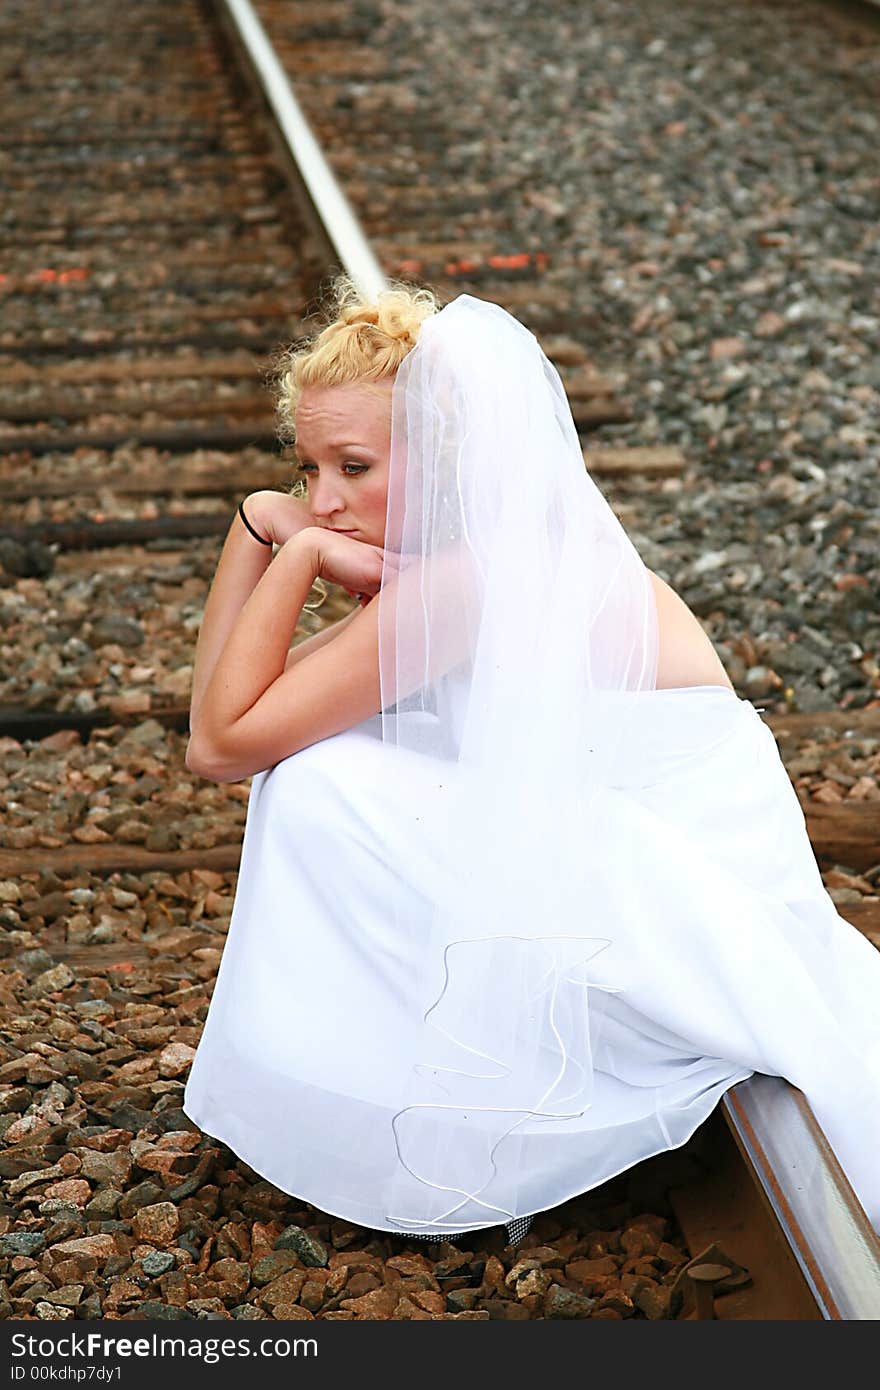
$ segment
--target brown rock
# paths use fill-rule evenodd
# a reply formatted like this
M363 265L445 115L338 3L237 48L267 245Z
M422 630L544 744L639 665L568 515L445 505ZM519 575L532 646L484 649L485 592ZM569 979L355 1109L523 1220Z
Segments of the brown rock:
M688 1254L676 1246L666 1242L661 1242L655 1256L663 1268L672 1268L687 1262L689 1258Z
M429 1272L431 1267L424 1256L407 1254L391 1257L385 1262L386 1268L395 1270L405 1277L413 1274ZM331 1257L331 1267L333 1262Z
M156 1078L157 1071L156 1060L150 1056L136 1057L118 1067L111 1073L110 1078L115 1086L122 1086L130 1083L134 1084Z
M42 915L48 923L61 916L70 912L71 904L66 893L59 891L54 891L25 902L20 910L26 918Z
M79 843L92 844L111 841L112 836L91 821L83 825L75 827L71 833L72 839Z
M786 321L784 317L773 311L768 311L760 315L755 326L754 332L757 337L765 338L776 336L786 328Z
M152 702L150 693L146 691L126 691L118 695L108 697L106 702L113 714L122 715L128 713L144 713L150 711Z
M174 1269L167 1272L159 1277L158 1282L163 1301L177 1307L184 1307L189 1300L196 1295L196 1290L186 1271Z
M34 1307L35 1316L39 1319L44 1320L61 1320L73 1317L73 1310L47 1301L38 1301Z
M158 1173L168 1186L170 1178L182 1176L197 1167L198 1160L195 1154L182 1150L164 1149L151 1145L147 1145L136 1152L132 1148L132 1155L139 1168L145 1171Z
M68 965L62 962L40 973L33 982L32 991L36 996L43 996L65 989L75 981L75 975Z
M50 749L54 751L64 752L81 745L81 737L76 729L62 729L39 740L40 749Z
M343 1299L340 1304L341 1308L352 1312L359 1318L381 1320L390 1320L398 1301L398 1293L393 1286L385 1286L371 1291L359 1298Z
M211 1276L217 1280L221 1285L228 1285L229 1289L241 1299L250 1287L250 1269L246 1262L226 1258L216 1261L210 1268Z
M595 1300L575 1291L554 1284L548 1289L544 1299L543 1310L545 1318L560 1319L583 1319L591 1316L596 1306Z
M334 1269L329 1273L326 1284L326 1289L328 1297L337 1294L346 1286L346 1282L348 1278L348 1268L343 1266Z
M156 1147L161 1150L166 1149L179 1153L197 1150L202 1141L202 1137L199 1131L193 1130L174 1130L163 1133L156 1142Z
M191 870L191 878L193 882L202 885L210 890L219 890L225 886L225 880L224 875L214 870L200 868Z
M743 356L747 350L746 344L741 338L735 337L713 339L710 348L710 356L713 361L726 361Z
M666 1218L649 1213L643 1213L629 1221L626 1228L627 1232L632 1231L646 1232L655 1238L657 1245L664 1240L668 1224Z
M259 1286L268 1284L287 1272L293 1270L298 1270L302 1272L301 1262L295 1252L290 1250L273 1250L256 1261L252 1261L251 1270L251 1276L255 1285Z
M10 1125L4 1136L6 1142L11 1145L15 1145L28 1141L34 1144L43 1144L47 1142L52 1129L52 1123L43 1116L35 1114L21 1116ZM60 1176L62 1171L58 1170Z
M631 1228L623 1232L621 1238L621 1247L628 1256L637 1258L647 1254L653 1254L659 1246L659 1241L654 1234L643 1229Z
M632 1297L635 1307L640 1311L650 1320L661 1320L670 1318L670 1308L671 1288L655 1284L638 1290Z
M514 1321L521 1320L530 1320L529 1310L514 1300L495 1298L487 1301L484 1310L492 1320Z
M59 1287L46 1294L46 1299L51 1303L73 1309L77 1307L81 1300L84 1289L84 1285L80 1283L71 1283Z
M227 1222L217 1234L216 1251L218 1259L224 1257L228 1257L238 1260L249 1260L251 1253L251 1242L247 1225L243 1222Z
M618 1271L618 1261L611 1254L595 1259L579 1259L571 1261L565 1268L566 1277L586 1285L599 1277L606 1276L616 1276Z
M312 1278L307 1278L299 1295L299 1302L302 1307L307 1309L315 1314L321 1307L324 1301L324 1287L321 1282Z
M119 1203L119 1214L124 1219L130 1219L141 1208L154 1203L162 1197L162 1190L160 1186L148 1179L128 1189L124 1194Z
M530 1260L538 1262L543 1269L562 1269L567 1260L557 1246L544 1245L529 1248L526 1255Z
M430 1313L443 1313L447 1311L445 1294L428 1290L415 1291L408 1296L416 1306Z
M81 1158L83 1176L101 1184L123 1189L130 1179L132 1167L131 1157L124 1149L104 1153L85 1148L76 1148Z
M144 1299L144 1290L136 1280L126 1275L113 1279L104 1297L104 1312L111 1310L115 1311L124 1306L137 1304Z
M611 1309L618 1313L622 1317L631 1316L634 1310L634 1302L621 1290L611 1290L602 1296L599 1302L598 1312Z
M57 1178L63 1178L63 1172L57 1163L46 1168L26 1170L9 1181L7 1189L9 1196L17 1196L22 1192L38 1183Z
M93 1256L80 1256L73 1258L63 1259L54 1263L52 1270L53 1278L58 1281L60 1286L71 1284L83 1281L85 1277L97 1268L97 1262Z
M291 1270L264 1286L258 1299L261 1305L271 1310L279 1303L296 1303L308 1276L304 1270Z
M527 1310L530 1317L540 1317L542 1310L542 1295L538 1293L532 1293L527 1295L519 1301L521 1306Z
M431 1274L417 1274L400 1281L399 1285L396 1286L400 1295L412 1296L414 1292L426 1290L441 1292L440 1282Z
M93 1256L101 1264L118 1252L113 1236L108 1233L101 1233L92 1235L65 1240L54 1245L49 1253L55 1261L58 1257L86 1255Z
M229 1313L221 1299L214 1297L202 1297L188 1300L185 1306L188 1311L195 1313L197 1316L201 1314L214 1314L223 1318L230 1318Z
M132 1132L126 1129L114 1128L99 1134L83 1136L77 1147L77 1152L82 1156L82 1147L104 1153L117 1150L121 1145L127 1145L133 1138Z
M195 1055L195 1049L187 1044L178 1042L168 1044L159 1055L158 1063L160 1076L172 1078L180 1076L188 1070Z
M76 1178L66 1178L49 1185L45 1191L45 1198L56 1198L73 1203L83 1208L91 1196L91 1187L87 1181Z
M10 1083L24 1079L31 1063L40 1061L39 1055L32 1053L26 1053L20 1057L12 1059L0 1064L0 1083ZM22 976L22 983L26 977Z
M377 1256L366 1251L339 1251L330 1256L328 1260L328 1268L332 1270L344 1265L350 1269L359 1268L369 1269L381 1279L383 1270L383 1263Z
M506 1288L510 1290L515 1290L519 1280L528 1272L540 1268L540 1263L527 1257L523 1257L515 1261L510 1270L505 1277L504 1283Z
M515 1290L517 1299L528 1303L532 1306L530 1301L535 1298L542 1300L552 1283L550 1273L540 1268L529 1269L518 1281Z
M162 1247L170 1245L177 1235L180 1227L179 1211L172 1202L160 1202L141 1207L136 1211L132 1219L132 1229L136 1238L150 1244Z
M587 1292L597 1300L610 1291L620 1286L621 1275L619 1271L614 1275L597 1276L583 1284L575 1283L575 1287L582 1292Z
M505 1269L503 1264L497 1256L491 1254L486 1263L483 1274L483 1287L490 1291L502 1292L505 1287Z
M297 1303L286 1303L282 1302L274 1306L272 1317L276 1320L282 1321L303 1320L314 1320L314 1315L311 1311Z
M359 1270L349 1277L347 1288L352 1298L360 1297L374 1289L382 1287L382 1280L373 1272L366 1270ZM334 1275L338 1272L333 1270Z
M409 1297L403 1296L398 1302L392 1315L392 1320L432 1320L432 1314L413 1303ZM346 1312L345 1317L352 1317L350 1313ZM334 1316L332 1313L326 1316Z

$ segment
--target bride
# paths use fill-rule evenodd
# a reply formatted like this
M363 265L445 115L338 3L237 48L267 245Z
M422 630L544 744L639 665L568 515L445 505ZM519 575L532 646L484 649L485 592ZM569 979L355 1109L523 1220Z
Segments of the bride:
M342 278L327 326L286 358L279 403L308 497L259 491L246 498L230 528L206 607L195 662L187 767L217 782L252 778L236 899L213 998L183 1099L186 1114L276 1185L326 1211L382 1231L439 1239L506 1222L513 1239L536 1213L600 1184L643 1158L684 1143L731 1086L756 1071L783 1076L803 1090L873 1224L880 1227L880 956L837 912L822 883L799 805L769 729L732 685L700 623L670 587L648 570L586 469L562 384L533 335L499 306L463 294L441 309L430 292L398 284L369 304ZM289 650L306 597L318 577L345 587L359 602L346 618Z

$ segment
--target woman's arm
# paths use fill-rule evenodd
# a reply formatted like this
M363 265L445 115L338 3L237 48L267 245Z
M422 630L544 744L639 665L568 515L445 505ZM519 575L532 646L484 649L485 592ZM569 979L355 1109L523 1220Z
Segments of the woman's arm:
M656 574L649 570L656 601L658 624L658 667L656 684L658 689L718 684L735 689L708 635L697 618L677 592Z
M310 528L295 536L281 548L241 608L203 695L198 725L187 748L186 767L213 781L237 781L261 771L309 744L351 726L380 710L377 605L368 601L336 627L345 629L287 669L290 642L306 597L316 577L329 566L331 579L368 594L379 591L382 552L370 545Z
M285 670L288 670L313 652L324 646L345 630L360 610L356 608L344 617L321 631L305 639L289 651L285 663Z
M250 534L236 511L225 542L209 593L198 638L194 664L189 721L191 734L196 731L203 699L217 662L242 608L269 566L273 552L270 546L263 545ZM262 489L244 499L244 509L250 522L259 533L281 545L292 534L312 524L313 520L304 500Z

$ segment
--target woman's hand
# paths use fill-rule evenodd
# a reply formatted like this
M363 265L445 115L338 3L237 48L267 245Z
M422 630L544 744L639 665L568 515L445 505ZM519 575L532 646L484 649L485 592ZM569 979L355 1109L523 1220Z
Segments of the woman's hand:
M305 529L314 526L314 518L303 498L265 488L250 494L244 501L244 509L251 524L267 539L280 546Z
M338 585L356 597L363 607L380 591L384 564L396 573L398 556L379 547L314 525L301 532L296 544L308 546L313 557L316 576Z

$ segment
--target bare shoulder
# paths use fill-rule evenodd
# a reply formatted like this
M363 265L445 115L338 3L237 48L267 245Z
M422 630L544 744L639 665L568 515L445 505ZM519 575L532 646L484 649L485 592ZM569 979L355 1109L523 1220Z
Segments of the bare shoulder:
M709 637L699 620L681 597L671 586L649 569L656 603L658 622L658 657L657 688L673 688L707 684L718 684L733 689L733 685Z

